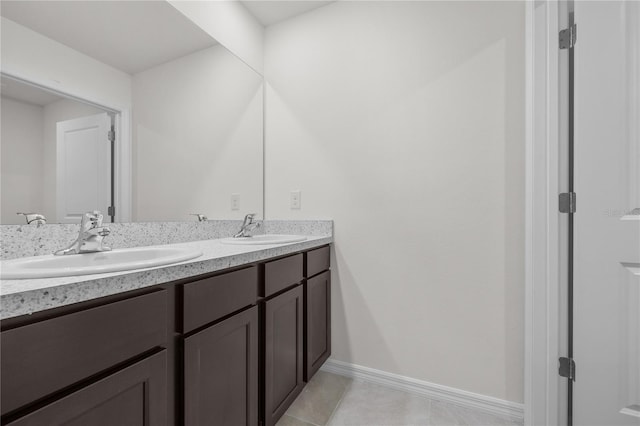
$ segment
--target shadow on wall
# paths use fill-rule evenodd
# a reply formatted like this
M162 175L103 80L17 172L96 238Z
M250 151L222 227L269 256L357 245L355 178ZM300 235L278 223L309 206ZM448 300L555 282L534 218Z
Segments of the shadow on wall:
M357 286L354 278L348 267L339 247L334 244L331 246L332 292L331 302L332 306L332 341L341 342L340 346L332 343L332 358L339 360L353 360L352 348L349 342L357 340L350 338L349 322L347 309L345 303L345 293L349 293L348 300L358 306L357 314L360 320L371 325L366 331L366 338L376 349L376 357L385 365L398 366L377 325L377 321L370 309L368 309L366 301Z

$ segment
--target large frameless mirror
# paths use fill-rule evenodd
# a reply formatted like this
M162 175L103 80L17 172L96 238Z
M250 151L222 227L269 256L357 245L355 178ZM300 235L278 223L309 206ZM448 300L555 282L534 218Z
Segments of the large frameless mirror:
M167 2L55 1L2 1L1 130L1 200L0 224L25 224L25 218L16 213L42 213L50 224L76 222L84 211L99 210L111 221L172 221L195 220L190 214L199 213L211 219L237 219L249 212L263 213L263 78Z

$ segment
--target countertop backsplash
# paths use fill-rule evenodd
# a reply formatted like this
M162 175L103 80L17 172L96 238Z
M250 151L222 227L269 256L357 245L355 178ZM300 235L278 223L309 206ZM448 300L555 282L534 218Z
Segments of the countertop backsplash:
M242 220L210 220L203 222L178 222L114 223L104 224L112 231L105 239L105 244L113 249L189 242L230 237L239 231ZM79 224L47 224L39 227L32 225L0 225L0 259L5 260L17 258L50 254L71 244L78 236ZM300 221L280 220L268 220L254 233L291 234L313 236L331 236L333 232L333 220L304 220Z

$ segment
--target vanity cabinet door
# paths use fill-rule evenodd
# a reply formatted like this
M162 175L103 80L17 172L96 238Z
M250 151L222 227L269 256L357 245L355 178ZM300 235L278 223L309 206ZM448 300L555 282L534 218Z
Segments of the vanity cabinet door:
M331 286L330 271L326 271L316 276L308 279L305 284L305 367L304 378L307 383L327 359L331 353Z
M36 401L49 397L66 388L77 385L88 378L107 371L112 368L157 347L165 347L167 342L168 299L166 290L156 290L149 293L74 312L0 332L1 349L0 364L0 402L2 415L9 414Z
M264 376L264 404L265 426L273 426L284 413L301 391L304 386L303 377L303 287L299 285L264 303Z
M139 426L167 426L167 355L165 349L134 364L120 370L17 419L2 424L13 426L39 426L44 425L87 426L112 426L116 425Z
M186 338L184 344L184 409L186 426L224 425L235 426L257 426L258 419L258 307L253 307Z

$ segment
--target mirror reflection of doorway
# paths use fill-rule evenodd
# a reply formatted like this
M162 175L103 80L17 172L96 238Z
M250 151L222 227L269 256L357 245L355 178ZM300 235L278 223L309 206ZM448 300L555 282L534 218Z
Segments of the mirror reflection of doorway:
M99 210L105 215L105 221L113 221L113 209L108 208L113 205L113 144L110 140L114 119L114 112L38 86L2 73L1 103L2 121L0 144L2 178L1 183L2 200L0 215L2 224L25 224L24 217L16 215L17 212L39 213L44 215L49 223L78 223L81 212Z

